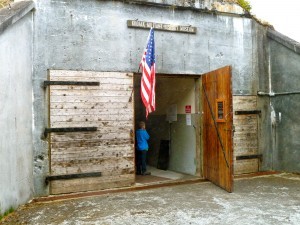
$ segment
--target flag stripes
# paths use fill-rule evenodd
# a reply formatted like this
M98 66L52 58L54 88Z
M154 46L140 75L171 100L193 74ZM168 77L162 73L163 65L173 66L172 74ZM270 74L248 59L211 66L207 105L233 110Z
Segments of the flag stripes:
M154 111L155 111L155 57L155 51L154 34L154 30L155 29L151 28L150 31L147 41L147 45L141 60L140 64L140 68L142 68L141 89L141 97L144 105L146 109L146 117L148 117L148 114Z

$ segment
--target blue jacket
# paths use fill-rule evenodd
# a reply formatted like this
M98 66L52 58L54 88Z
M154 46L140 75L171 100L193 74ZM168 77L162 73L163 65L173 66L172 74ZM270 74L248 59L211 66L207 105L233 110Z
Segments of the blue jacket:
M137 148L139 150L148 150L149 148L147 141L147 139L148 141L150 137L149 135L145 129L138 129L136 132Z

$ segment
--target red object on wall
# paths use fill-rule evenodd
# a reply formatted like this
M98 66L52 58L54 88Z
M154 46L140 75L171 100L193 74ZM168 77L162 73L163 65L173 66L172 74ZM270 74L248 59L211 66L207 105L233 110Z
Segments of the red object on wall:
M185 113L191 113L191 105L186 105L185 108Z

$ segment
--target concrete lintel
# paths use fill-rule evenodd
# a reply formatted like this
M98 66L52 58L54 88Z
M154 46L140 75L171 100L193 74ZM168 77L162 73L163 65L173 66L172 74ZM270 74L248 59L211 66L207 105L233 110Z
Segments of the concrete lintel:
M274 30L268 29L267 32L267 37L268 37L277 42L281 44L295 52L295 53L300 54L300 43L284 35L279 32Z
M2 9L0 9L0 34L2 34L6 28L15 23L26 15L33 9L34 9L34 2L32 1L22 1L13 3L8 7L6 7Z

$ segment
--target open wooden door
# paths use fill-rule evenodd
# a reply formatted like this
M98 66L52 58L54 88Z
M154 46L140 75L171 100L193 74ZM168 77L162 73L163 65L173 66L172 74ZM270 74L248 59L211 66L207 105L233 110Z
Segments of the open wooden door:
M203 156L203 172L205 178L229 192L233 192L233 144L232 140L233 132L232 98L231 77L231 66L227 66L208 73L202 76L202 85L203 117L203 145L204 149Z

